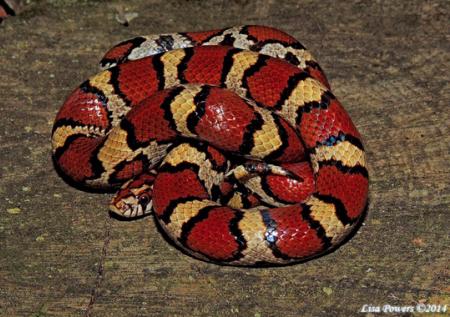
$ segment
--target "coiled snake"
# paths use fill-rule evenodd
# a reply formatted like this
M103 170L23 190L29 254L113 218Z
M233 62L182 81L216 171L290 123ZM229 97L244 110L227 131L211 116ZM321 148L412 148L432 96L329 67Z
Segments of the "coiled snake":
M191 255L202 260L231 265L279 265L302 261L321 254L336 246L353 231L364 210L368 193L368 175L361 137L347 113L332 93L325 75L310 53L297 40L277 29L261 26L241 26L205 32L179 33L138 37L118 44L107 53L100 64L106 69L85 81L69 95L56 117L52 135L54 163L64 176L80 185L93 188L121 188L111 204L111 210L124 217L138 217L153 212L160 226L176 244Z

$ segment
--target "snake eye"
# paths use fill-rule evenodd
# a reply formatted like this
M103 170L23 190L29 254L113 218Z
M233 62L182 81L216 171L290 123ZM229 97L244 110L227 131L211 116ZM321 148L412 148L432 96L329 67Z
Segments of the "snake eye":
M139 203L139 204L143 206L144 207L149 203L150 199L150 197L146 194L141 195L138 199Z

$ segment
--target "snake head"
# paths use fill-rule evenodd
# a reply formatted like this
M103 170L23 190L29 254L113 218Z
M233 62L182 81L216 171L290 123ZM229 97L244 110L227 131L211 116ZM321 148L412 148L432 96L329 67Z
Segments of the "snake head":
M122 217L129 218L134 218L147 215L152 212L152 192L153 182L155 177L151 174L142 174L137 178L126 182L112 200L109 209L114 213Z

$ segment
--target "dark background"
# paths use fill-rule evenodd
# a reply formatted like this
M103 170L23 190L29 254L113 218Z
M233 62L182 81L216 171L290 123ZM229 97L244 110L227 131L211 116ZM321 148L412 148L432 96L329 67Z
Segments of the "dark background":
M48 1L27 1L17 16L3 21L0 28L0 316L320 316L373 316L358 312L364 304L381 305L449 304L449 160L449 59L449 1L181 1ZM334 253L306 263L283 268L255 269L223 267L198 261L183 254L167 243L156 229L151 217L132 222L124 222L109 218L107 208L110 195L86 193L70 187L59 178L51 163L50 135L53 120L66 95L80 83L98 70L97 63L108 48L119 41L142 34L206 30L241 24L264 24L280 28L295 36L314 53L328 76L335 94L347 109L364 138L368 156L370 179L370 201L367 218L354 238ZM139 13L126 28L114 16L118 13Z

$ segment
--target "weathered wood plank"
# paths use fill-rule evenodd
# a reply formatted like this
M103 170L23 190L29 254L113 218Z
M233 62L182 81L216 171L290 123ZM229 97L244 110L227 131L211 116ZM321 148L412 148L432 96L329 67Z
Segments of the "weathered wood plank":
M450 4L446 1L348 1L344 2L300 1L142 1L112 1L139 15L127 29L116 22L112 5L105 1L32 1L19 16L6 20L0 27L0 113L0 316L342 316L353 316L366 304L414 305L418 302L450 304L448 286L450 178L449 44L448 37ZM138 34L209 29L243 23L266 24L282 28L300 39L317 57L330 78L333 90L348 110L364 137L369 158L371 182L369 211L365 224L351 241L332 254L304 264L274 269L246 269L216 266L191 259L169 245L159 234L151 218L127 223L108 218L105 207L110 196L82 192L68 186L55 174L50 157L50 136L52 121L65 96L84 79L97 70L96 63L112 44Z

